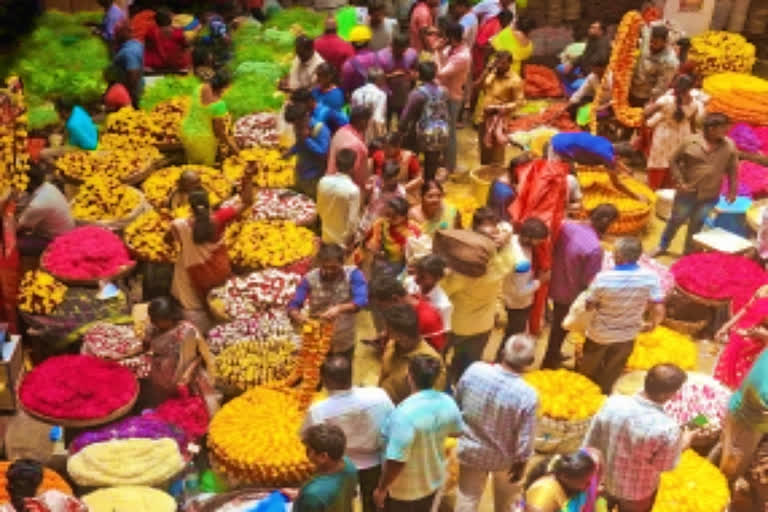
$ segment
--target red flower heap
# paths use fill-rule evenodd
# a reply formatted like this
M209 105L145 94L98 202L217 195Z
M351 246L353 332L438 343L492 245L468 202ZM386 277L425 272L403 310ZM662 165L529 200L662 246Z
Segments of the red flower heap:
M54 239L45 252L43 259L43 266L54 275L66 279L91 279L108 278L118 273L125 267L133 263L125 246L119 237L107 229L93 226L83 226L75 229Z

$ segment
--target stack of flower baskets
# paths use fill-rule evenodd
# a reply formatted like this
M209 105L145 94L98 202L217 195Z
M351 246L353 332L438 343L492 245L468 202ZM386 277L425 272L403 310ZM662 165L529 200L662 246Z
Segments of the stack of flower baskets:
M142 183L142 189L147 200L156 208L168 208L171 197L178 187L178 181L184 171L193 171L199 176L202 186L208 193L211 206L217 206L231 195L232 189L232 183L222 176L219 170L209 167L198 165L185 165L163 168L154 172Z
M286 271L293 271L303 274L308 270L316 249L316 241L314 233L305 227L300 227L289 221L261 221L244 220L234 222L227 227L224 237L230 259L233 265L241 269L260 269L272 267L281 268Z
M700 373L689 372L687 381L674 397L664 405L665 412L677 421L681 427L692 426L698 428L699 434L695 440L698 446L711 446L719 437L722 428L731 394L730 390L711 377ZM702 418L707 421L697 421Z
M610 203L616 206L619 211L619 220L613 223L609 230L609 234L626 234L638 232L645 228L650 220L652 205L655 200L655 195L652 190L642 183L629 176L623 176L619 178L626 187L648 201L641 201L627 195L612 186L607 170L599 166L590 167L582 166L577 173L578 178L583 194L583 214L587 215L600 204Z
M58 491L67 495L72 496L73 492L69 484L58 473L51 469L47 468L43 468L43 478L41 483L37 490L36 494L40 494L46 491L53 490ZM2 461L0 464L0 503L8 503L10 500L7 490L7 472L12 463L9 461Z
M708 106L708 111L725 113L734 121L741 121L758 125L768 124L768 81L745 73L726 72L713 75L706 78L703 84L704 91L711 96Z
M663 326L658 326L653 331L640 333L636 338L634 348L626 364L628 370L647 370L657 364L672 363L685 370L693 370L696 366L698 353L697 348L690 336L685 335Z
M139 216L148 206L142 193L137 189L131 186L123 184L117 179L112 177L94 177L86 180L79 187L77 193L71 202L72 214L78 224L89 224L98 225L115 230L122 229Z
M143 352L143 341L137 336L132 325L119 325L102 321L95 324L87 330L83 337L83 343L81 349L81 354L97 356L102 359L115 361L119 364L131 370L137 378L145 378L149 375L151 361L149 355Z
M307 457L298 433L304 418L304 412L295 390L278 390L256 387L224 405L211 421L208 437L208 447L211 453L212 468L223 476L233 485L249 484L270 487L292 486L304 482L312 473L312 466Z
M45 421L64 426L82 427L96 425L115 420L129 411L138 396L138 384L134 375L127 369L113 362L86 355L65 355L48 358L24 377L18 392L20 403L27 412Z
M231 322L218 325L209 331L207 337L209 346L213 354L218 354L229 346L242 341L252 341L273 338L279 338L292 337L298 339L292 322L284 309L278 308L255 313L246 318L237 319Z
M705 76L728 71L750 74L756 59L755 52L755 46L747 41L741 34L723 31L707 31L691 38L691 48L688 56L696 65L696 72Z
M730 495L728 483L722 473L706 459L692 450L686 450L682 455L676 468L670 472L662 473L658 492L651 512L723 512L730 502Z
M257 271L242 277L235 276L228 279L225 284L212 290L209 294L208 299L209 307L216 317L227 322L232 319L249 318L255 314L273 308L282 308L286 306L293 296L302 276L298 274L270 268L262 271Z
M535 447L537 451L545 453L571 451L578 448L589 426L591 419L598 411L605 399L598 386L582 375L563 369L557 370L539 370L524 375L524 380L537 391L540 400Z

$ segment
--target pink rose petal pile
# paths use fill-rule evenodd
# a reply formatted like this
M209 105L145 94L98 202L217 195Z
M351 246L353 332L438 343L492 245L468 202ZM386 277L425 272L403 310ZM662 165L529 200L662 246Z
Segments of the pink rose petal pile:
M73 279L97 279L110 277L121 271L124 267L133 263L125 246L121 239L109 230L93 226L83 226L75 229L54 239L46 250L43 261L43 267L57 276Z

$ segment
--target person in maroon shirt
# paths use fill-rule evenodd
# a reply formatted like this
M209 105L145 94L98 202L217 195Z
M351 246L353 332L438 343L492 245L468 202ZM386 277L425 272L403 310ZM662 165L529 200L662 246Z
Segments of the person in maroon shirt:
M317 38L314 42L315 51L327 62L334 66L337 72L340 73L344 62L349 58L355 55L355 51L352 45L337 35L337 25L336 21L333 17L329 17L325 22L325 31L323 35Z
M377 345L384 342L387 338L383 330L383 321L380 317L380 312L394 305L401 304L408 304L415 308L418 318L420 335L441 354L446 344L446 338L442 318L437 310L430 302L419 295L408 295L403 285L394 277L385 273L373 277L369 286L369 303L374 312L374 321L376 328L380 335L375 341L366 343Z

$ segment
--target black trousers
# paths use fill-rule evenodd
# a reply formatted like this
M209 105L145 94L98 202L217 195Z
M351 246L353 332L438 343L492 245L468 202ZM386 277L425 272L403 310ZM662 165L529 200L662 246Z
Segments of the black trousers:
M549 369L555 369L559 367L561 363L561 351L562 345L567 333L562 327L562 323L570 309L571 303L565 304L553 302L553 315L548 342L547 350L542 364L542 368Z
M361 470L358 470L358 479L360 488L362 507L363 512L378 512L373 499L373 493L377 486L381 475L381 466L379 465L373 467Z
M436 495L436 492L423 498L413 501L403 501L394 499L390 497L386 500L385 511L388 512L430 512Z
M507 339L512 335L526 332L531 309L531 305L530 307L519 309L514 309L506 308L507 318L507 323L505 329L504 336L498 348L496 356L496 362L501 362L505 344Z

